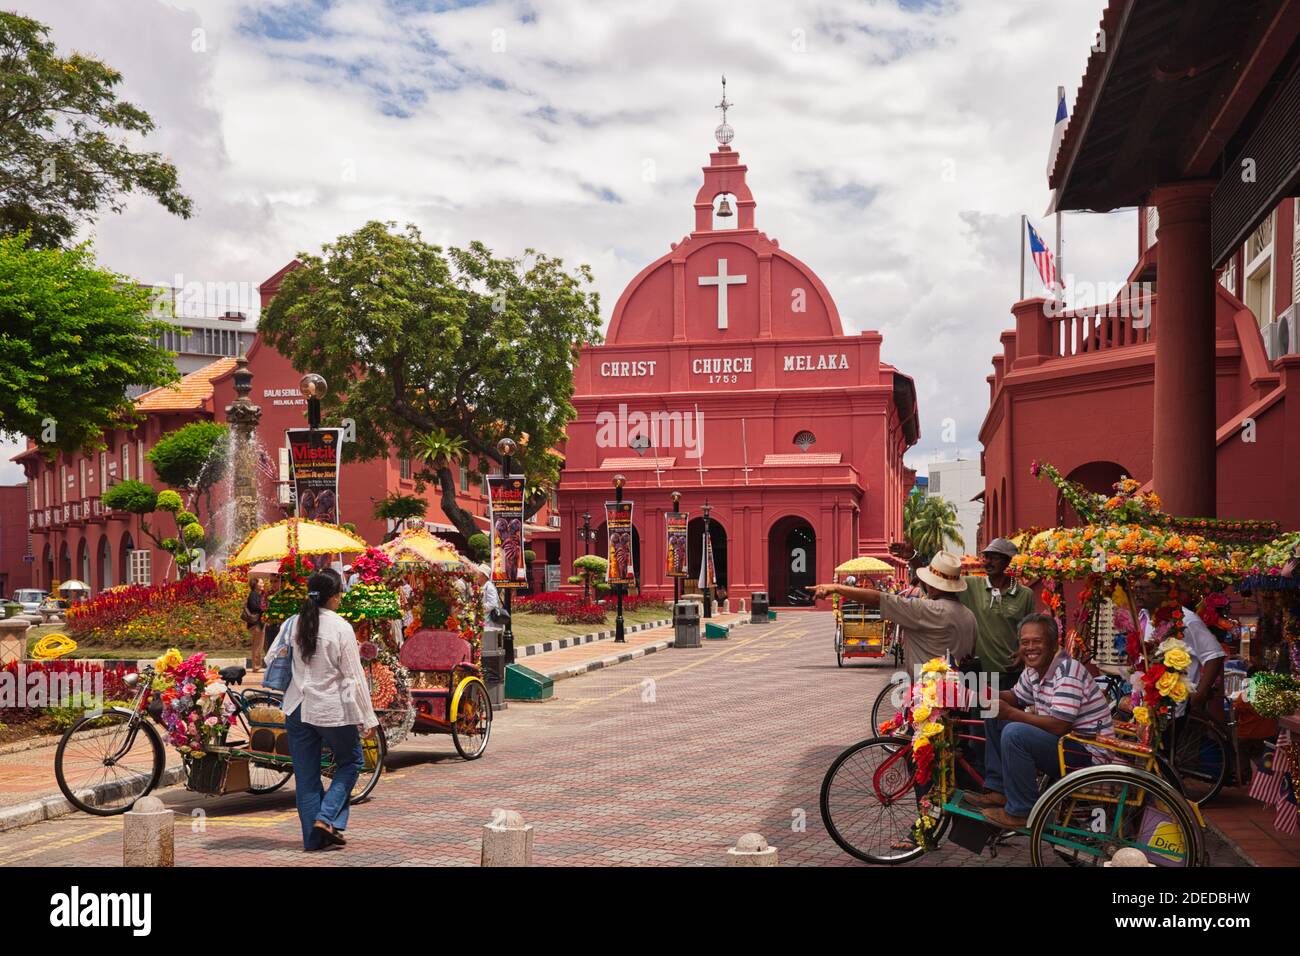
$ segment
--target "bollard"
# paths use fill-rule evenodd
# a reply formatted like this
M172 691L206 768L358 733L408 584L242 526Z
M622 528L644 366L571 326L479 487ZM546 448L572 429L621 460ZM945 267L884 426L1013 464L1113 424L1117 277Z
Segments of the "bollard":
M1153 863L1149 862L1143 851L1133 847L1124 847L1115 852L1112 859L1103 863L1103 867L1155 867Z
M26 634L28 630L28 623L24 618L14 617L0 620L0 667L12 662L19 662L26 657Z
M734 848L728 849L726 865L730 867L773 867L778 865L777 848L769 846L766 841L760 834L751 832L741 836Z
M123 816L123 865L129 867L172 867L174 863L174 814L156 796L146 796L137 801Z
M497 809L493 811L493 821L482 827L481 867L508 867L531 866L533 842L533 826L525 823L521 813Z

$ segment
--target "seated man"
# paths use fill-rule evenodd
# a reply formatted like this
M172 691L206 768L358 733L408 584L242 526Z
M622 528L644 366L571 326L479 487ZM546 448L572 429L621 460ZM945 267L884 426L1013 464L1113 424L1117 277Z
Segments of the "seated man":
M1008 828L1024 827L1030 810L1038 797L1037 774L1042 771L1054 778L1059 776L1058 745L1061 737L1070 732L1091 736L1111 734L1113 730L1109 706L1103 692L1082 664L1061 651L1057 623L1051 616L1039 613L1024 618L1019 625L1020 652L1026 666L1013 690L1000 693L997 719L986 719L986 793L966 796L969 803L983 809L987 821ZM1089 760L1086 750L1071 742L1066 750Z

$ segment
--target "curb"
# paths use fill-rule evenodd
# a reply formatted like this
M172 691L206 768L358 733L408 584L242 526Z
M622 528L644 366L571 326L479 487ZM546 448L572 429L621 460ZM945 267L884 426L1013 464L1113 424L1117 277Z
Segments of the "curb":
M580 676L584 674L618 665L674 646L674 637L668 637L662 640L621 653L571 666L560 671L544 674L554 681ZM749 620L739 620L731 624L732 629L747 624Z
M557 650L613 638L614 632L610 630L564 638L554 639L538 643L525 645L516 649L516 658L534 656ZM671 617L625 627L625 633L635 633L643 630L670 625L672 621Z
M37 823L78 812L62 794L58 793L13 806L0 808L0 832ZM152 792L155 793L185 780L184 766L166 767L157 785ZM81 793L90 793L89 801L93 804L99 802L93 798L98 794L102 795L113 789L111 784L102 784Z

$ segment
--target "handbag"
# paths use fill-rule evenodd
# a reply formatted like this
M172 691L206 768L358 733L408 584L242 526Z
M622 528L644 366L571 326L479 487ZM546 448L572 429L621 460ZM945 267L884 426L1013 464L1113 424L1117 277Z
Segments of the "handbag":
M283 692L287 690L292 680L292 637L296 627L297 615L293 615L284 622L265 658L267 665L262 686L272 690Z

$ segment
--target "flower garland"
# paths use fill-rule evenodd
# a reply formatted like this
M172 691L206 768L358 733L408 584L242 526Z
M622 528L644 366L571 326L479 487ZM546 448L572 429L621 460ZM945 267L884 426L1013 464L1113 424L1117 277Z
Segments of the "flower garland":
M402 613L397 594L392 590L381 583L363 583L359 582L346 591L340 602L337 613L354 624L371 620L391 620L400 618Z
M363 665L369 677L372 702L390 747L395 746L408 736L414 723L415 713L410 687L411 681L409 671L402 664L396 654L374 642L367 641L362 644Z
M913 728L912 741L912 757L916 767L915 783L924 788L932 783L935 765L952 744L946 720L947 711L962 704L961 686L953 669L942 658L935 658L923 664L919 682L913 686L910 718ZM934 828L938 822L934 804L927 793L920 801L920 813L913 825L912 836L918 845L932 847Z
M402 610L413 617L406 629L407 637L424 626L455 631L471 645L473 660L478 663L481 653L483 618L481 591L473 575L464 570L406 564L393 566L387 576L388 583L397 590Z
M210 746L223 744L229 727L237 721L235 706L227 695L227 687L216 670L205 665L203 652L182 660L180 652L173 647L156 660L152 689L160 692L163 708L161 718L169 742L184 754L204 751Z
M1260 672L1250 677L1244 697L1261 717L1275 718L1293 713L1300 710L1300 681L1289 675L1270 672Z
M1177 625L1170 624L1169 631L1177 634L1160 641L1154 653L1154 663L1139 662L1131 677L1133 688L1131 698L1134 719L1138 724L1152 728L1157 737L1162 737L1172 717L1175 705L1185 702L1194 688L1187 676L1192 660L1187 644L1182 640L1181 607Z
M369 547L364 553L354 559L351 566L353 572L357 574L361 583L374 585L382 584L386 575L393 563L390 557L381 549L374 547Z

